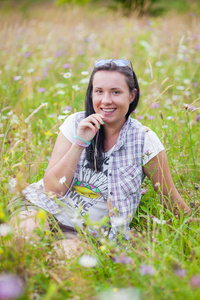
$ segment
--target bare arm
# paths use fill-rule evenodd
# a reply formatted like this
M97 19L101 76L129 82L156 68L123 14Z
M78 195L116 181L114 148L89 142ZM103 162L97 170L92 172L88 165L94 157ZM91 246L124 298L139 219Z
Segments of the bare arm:
M56 141L51 158L50 159L49 164L45 172L44 179L44 183L45 189L48 193L50 191L54 193L58 196L65 194L69 188L72 182L77 166L79 159L84 147L80 146L75 143L72 144L64 135L60 132ZM96 133L99 128L99 125L103 124L102 116L98 114L93 114L86 118L81 121L78 126L77 132L77 136L82 138L88 141L92 140ZM62 184L58 181L65 176L66 180L64 184ZM80 139L79 142L84 143L80 141Z
M174 184L170 171L165 150L163 150L157 155L148 162L143 168L143 170L145 174L148 178L152 180L153 186L156 192L157 191L158 191L161 197L161 201L165 207L172 211L173 211L174 214L180 216L179 212L181 209L185 213L189 213L190 209L187 204L183 201Z

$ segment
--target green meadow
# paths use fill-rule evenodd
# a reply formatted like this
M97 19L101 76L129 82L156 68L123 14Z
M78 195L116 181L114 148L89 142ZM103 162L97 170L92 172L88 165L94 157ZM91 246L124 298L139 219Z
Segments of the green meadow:
M1 6L0 15L0 174L1 181L0 188L0 299L11 299L50 300L69 299L73 300L90 299L98 300L107 299L139 300L200 299L200 227L198 222L190 222L190 218L199 218L200 196L200 34L200 10L192 9L179 13L174 8L161 16L146 14L139 17L136 13L124 14L121 8L112 9L104 6L88 4L83 6L71 5L55 6L57 5L46 3L30 5L25 8L17 6ZM89 244L83 256L67 259L62 251L58 254L54 232L44 232L43 228L45 212L40 210L37 216L41 225L37 232L39 240L28 240L25 235L23 242L15 239L12 229L6 225L9 218L7 206L10 199L28 185L43 178L61 123L72 113L83 110L87 85L95 60L103 58L125 58L130 60L138 77L141 91L141 97L137 109L131 116L156 132L166 149L173 180L184 201L191 207L192 215L178 219L169 211L164 209L149 180L144 180L142 189L143 193L141 202L132 223L130 243L121 240L117 243L102 236L99 244L86 235L82 237ZM9 286L9 297L1 294L2 281Z

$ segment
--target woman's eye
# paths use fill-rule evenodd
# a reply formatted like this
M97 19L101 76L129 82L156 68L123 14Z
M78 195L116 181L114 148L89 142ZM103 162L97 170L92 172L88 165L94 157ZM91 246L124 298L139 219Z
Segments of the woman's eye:
M113 91L114 96L115 95L119 94L119 91Z
M99 94L103 92L100 90L96 90L96 94L97 92Z

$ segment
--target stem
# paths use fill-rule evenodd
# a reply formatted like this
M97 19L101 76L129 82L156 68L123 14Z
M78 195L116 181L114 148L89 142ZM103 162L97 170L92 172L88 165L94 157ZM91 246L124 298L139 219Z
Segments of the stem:
M189 117L188 111L186 111L187 116L187 120L189 132L190 145L192 157L194 166L194 181L196 181L196 166L193 152L192 141L191 130L189 120L190 122Z

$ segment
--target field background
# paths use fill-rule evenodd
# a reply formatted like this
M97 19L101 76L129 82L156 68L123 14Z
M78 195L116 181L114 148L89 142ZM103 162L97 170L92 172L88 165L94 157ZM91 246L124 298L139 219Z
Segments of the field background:
M139 106L132 116L156 132L166 149L173 179L184 200L192 209L194 217L198 217L200 175L199 171L200 159L200 110L200 6L198 1L157 1L150 11L141 12L123 8L117 1L113 3L100 1L80 5L77 1L59 6L49 1L0 1L0 131L1 159L0 175L1 179L0 192L0 273L16 274L23 280L24 292L20 299L134 299L200 299L200 247L200 225L194 223L186 224L187 218L178 220L162 207L148 180L144 181L142 201L133 221L131 244L119 246L102 238L100 248L93 245L86 252L99 261L95 267L88 268L81 265L78 257L72 260L66 260L64 256L56 254L53 234L42 232L43 212L38 214L41 224L40 236L42 240L22 243L15 242L12 232L4 233L1 226L8 220L7 204L15 192L20 192L26 186L42 178L61 124L68 115L76 111L84 110L84 101L89 74L92 70L95 60L103 58L126 58L132 61L133 67L139 79L141 94ZM153 221L153 216L161 220L172 219L169 225ZM10 282L10 290L15 289Z

